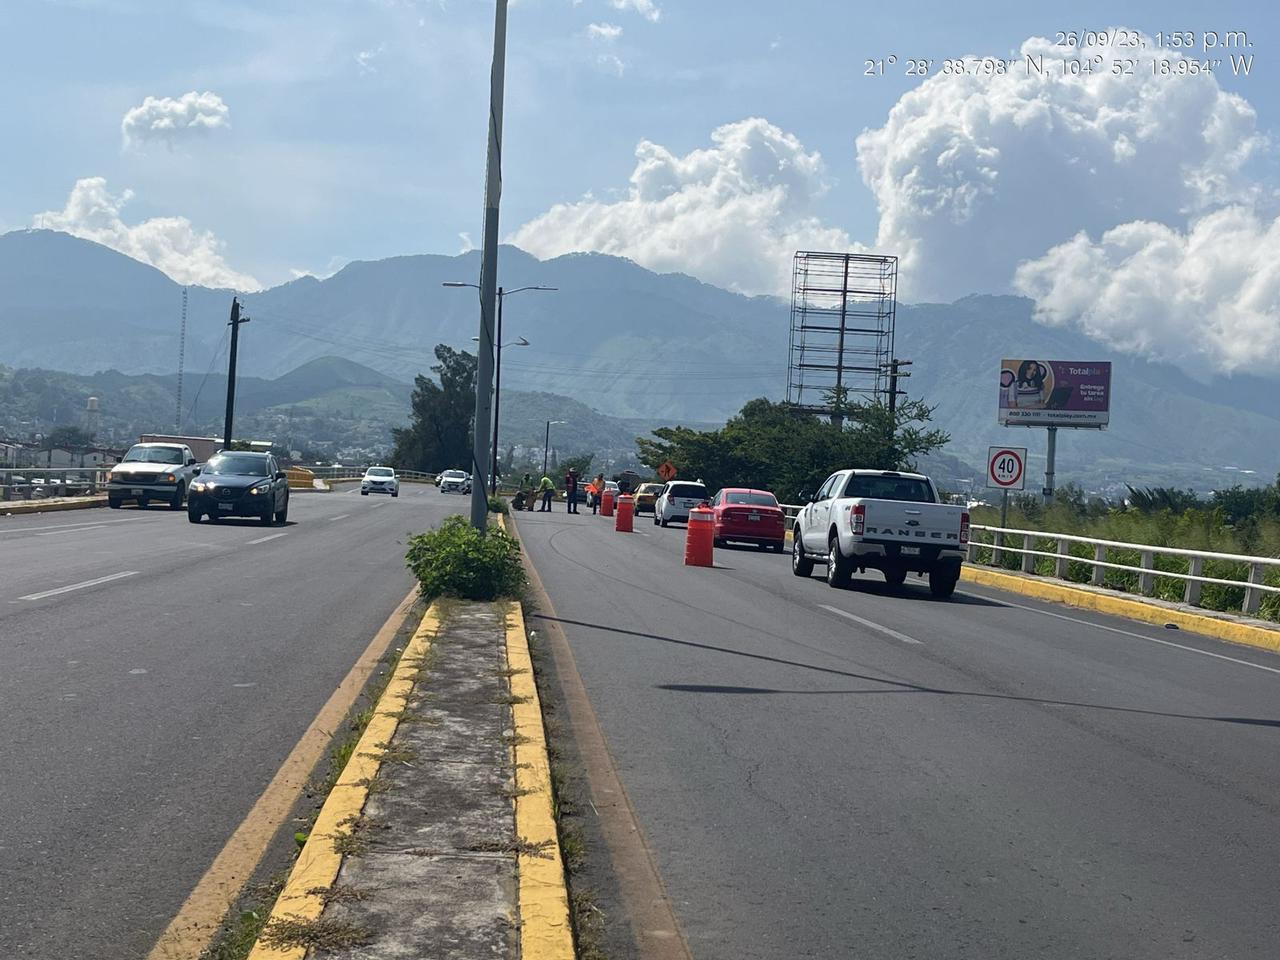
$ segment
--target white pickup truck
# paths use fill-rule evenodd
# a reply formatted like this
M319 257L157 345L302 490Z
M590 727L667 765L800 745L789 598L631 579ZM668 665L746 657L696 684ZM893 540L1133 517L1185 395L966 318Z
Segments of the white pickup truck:
M835 472L809 500L794 520L792 566L795 576L810 577L815 562L826 563L826 580L833 588L846 585L854 571L880 570L891 587L901 586L910 571L928 575L932 595L948 599L956 587L969 538L969 515L962 507L942 503L931 480L923 475L903 472L855 469Z

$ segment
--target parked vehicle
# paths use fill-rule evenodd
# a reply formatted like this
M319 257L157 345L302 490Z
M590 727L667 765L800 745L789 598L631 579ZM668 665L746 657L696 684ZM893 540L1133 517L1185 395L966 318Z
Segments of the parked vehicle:
M383 493L390 494L393 498L398 497L399 489L399 480L393 468L380 466L374 466L367 469L361 481L361 495L366 496L372 493Z
M646 512L654 514L657 499L662 490L663 484L659 483L644 483L639 486L634 495L635 504L633 512L637 515Z
M443 472L440 476L440 491L447 493L452 492L469 493L471 488L470 477L463 470L451 469Z
M715 544L719 546L731 542L751 543L781 553L785 548L785 515L775 496L771 492L744 488L725 488L718 492L711 502L715 525L714 530Z
M192 482L188 502L188 518L191 523L198 523L207 515L213 522L225 517L257 517L263 525L287 522L289 492L287 476L273 455L267 453L237 452L218 453L204 465L199 476Z
M655 503L654 512L654 524L665 527L671 522L687 522L690 510L709 501L710 497L706 486L700 481L684 481L676 480L665 484Z
M133 445L119 464L110 470L107 488L109 508L119 508L124 502L133 501L144 508L152 500L164 502L173 510L181 509L190 486L198 472L197 461L190 448L184 444L157 442L146 442Z
M854 571L880 570L889 586L900 587L909 572L928 575L931 592L938 598L950 598L956 586L969 537L969 514L962 507L943 503L930 479L921 474L855 469L834 473L815 494L801 497L807 503L795 519L793 530L792 570L796 576L809 577L815 562L826 564L826 579L833 588L846 585Z

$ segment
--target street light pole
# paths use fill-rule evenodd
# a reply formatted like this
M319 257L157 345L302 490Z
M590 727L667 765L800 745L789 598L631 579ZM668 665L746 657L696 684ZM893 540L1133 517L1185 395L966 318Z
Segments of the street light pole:
M567 421L556 421L548 420L546 423L546 431L544 443L544 462L543 477L547 476L549 453L549 436L550 426L554 424L563 424Z

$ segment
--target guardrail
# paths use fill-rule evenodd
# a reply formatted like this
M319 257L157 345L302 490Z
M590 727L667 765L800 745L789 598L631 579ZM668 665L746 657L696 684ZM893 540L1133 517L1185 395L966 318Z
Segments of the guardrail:
M39 499L71 496L92 495L105 487L109 468L93 467L50 468L36 466L30 467L0 469L0 501Z
M1020 571L1036 574L1043 558L1049 558L1052 577L1100 586L1129 586L1136 575L1137 593L1155 597L1157 580L1176 580L1184 582L1182 601L1189 606L1201 606L1204 585L1243 590L1242 614L1257 615L1263 593L1280 594L1280 585L1265 582L1269 570L1280 575L1280 558L1239 555L1123 542L1050 532L972 525L968 557L971 562L988 562L997 567L1004 566L1005 554L1020 557ZM1205 575L1206 563L1218 567L1220 573L1240 573L1240 577ZM1137 563L1118 562L1120 553L1136 554ZM1115 577L1108 579L1108 573L1120 573L1120 584Z
M364 469L316 466L304 468L312 472L316 478L330 481L339 480L359 480L366 474ZM396 474L402 481L415 482L433 483L435 478L436 474L428 472L407 470L403 471L397 469Z

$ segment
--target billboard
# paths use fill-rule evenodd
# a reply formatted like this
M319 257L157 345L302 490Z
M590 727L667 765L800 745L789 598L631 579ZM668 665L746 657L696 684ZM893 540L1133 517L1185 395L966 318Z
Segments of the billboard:
M1102 428L1109 424L1111 363L1025 359L1005 359L1001 362L998 418L1000 425Z

